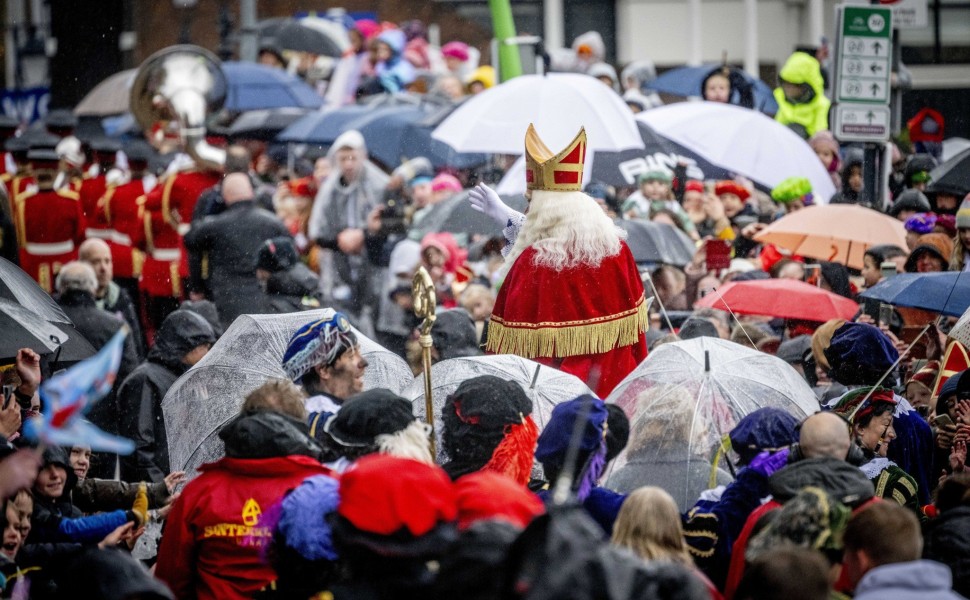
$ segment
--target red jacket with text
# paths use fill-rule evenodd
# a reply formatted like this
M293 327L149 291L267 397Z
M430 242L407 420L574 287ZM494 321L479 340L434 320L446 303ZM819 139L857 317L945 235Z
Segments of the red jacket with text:
M260 522L260 515L308 477L331 472L316 459L301 454L268 458L227 458L200 467L200 475L186 485L167 518L167 523L158 554L156 576L168 584L178 599L240 600L249 598L276 578L275 572L261 557L261 552L271 539L272 530Z

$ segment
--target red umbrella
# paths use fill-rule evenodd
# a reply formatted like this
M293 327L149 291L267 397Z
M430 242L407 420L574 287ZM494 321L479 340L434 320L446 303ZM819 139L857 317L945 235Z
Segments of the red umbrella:
M788 279L769 279L735 282L729 282L718 289L709 293L695 304L696 308L705 307L732 311L739 314L748 314L822 322L835 318L850 319L860 310L857 303L844 297L798 280Z

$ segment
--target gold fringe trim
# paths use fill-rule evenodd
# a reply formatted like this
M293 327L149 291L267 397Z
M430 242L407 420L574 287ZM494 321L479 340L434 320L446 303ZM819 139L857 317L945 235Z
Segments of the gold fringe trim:
M561 358L572 356L606 353L616 348L632 345L638 342L640 334L646 331L648 324L648 307L642 295L635 308L613 315L588 320L557 323L551 322L534 324L522 323L506 323L493 315L488 327L487 351L495 353L519 355L526 358L547 357Z

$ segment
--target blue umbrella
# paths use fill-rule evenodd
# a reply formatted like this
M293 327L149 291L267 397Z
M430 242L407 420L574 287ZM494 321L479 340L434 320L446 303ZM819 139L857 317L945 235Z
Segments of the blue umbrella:
M366 114L374 109L367 106L359 105L353 105L345 107L307 114L284 129L277 137L277 141L284 142L315 144L325 146L332 144L341 133L347 130L346 125Z
M431 139L432 125L424 125L425 121L436 107L405 102L383 102L375 105L350 106L330 111L308 115L288 127L277 137L277 141L330 145L345 131L356 129L363 135L371 158L392 169L406 159L421 156L428 158L435 167L450 166L458 168L470 168L486 162L485 155L457 153L444 143Z
M944 272L940 273L911 273L901 274L885 279L861 294L861 297L875 300L889 304L926 310L950 316L961 316L970 306L970 273L958 272Z
M704 65L695 67L683 67L670 70L660 75L646 86L650 90L683 97L703 97L702 85L704 81L713 71L722 67L722 65ZM772 88L762 81L738 69L731 69L743 77L744 81L752 86L754 104L753 108L767 114L773 115L778 111L778 105L773 96ZM740 93L734 89L731 99L731 103L740 104Z
M315 109L320 107L323 101L313 88L297 77L282 70L255 63L239 62L223 62L222 67L228 83L228 91L225 108L231 111L241 111L287 107L294 107Z
M419 98L408 94L386 94L377 96L361 103L310 114L295 122L281 132L276 139L281 142L316 144L326 146L332 144L341 133L350 129L347 124L379 108L394 106L416 106L420 104Z

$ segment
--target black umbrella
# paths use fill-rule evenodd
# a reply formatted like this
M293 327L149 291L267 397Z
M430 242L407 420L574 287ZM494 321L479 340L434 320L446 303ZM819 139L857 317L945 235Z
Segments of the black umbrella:
M59 323L55 324L17 302L0 298L0 330L3 334L0 338L0 358L7 359L14 357L21 348L28 348L42 355L55 355L58 363L75 362L95 354L95 350L86 339L69 324Z
M667 224L638 219L618 220L617 225L626 231L628 236L626 241L637 263L666 264L681 267L688 265L692 260L695 250L695 246L688 236L675 227Z
M282 49L312 53L317 55L333 57L341 57L344 47L340 41L323 30L303 23L296 20L291 20L277 29L275 38L276 46Z
M420 241L427 233L449 232L464 237L457 240L460 244L465 244L476 236L488 237L501 235L503 227L484 214L475 210L467 200L468 191L464 191L451 198L433 206L409 231L409 238ZM524 211L527 203L522 196L502 196L503 201L515 210Z
M292 107L282 107L282 108L254 110L245 112L235 119L230 126L223 130L228 137L268 141L273 140L283 129L312 111L308 109Z
M930 172L931 183L927 191L949 193L961 197L970 192L970 147L954 156Z
M638 176L648 171L659 169L673 170L679 162L687 163L687 176L692 179L702 180L711 179L730 179L734 176L724 169L709 162L694 152L659 135L644 123L638 121L638 127L644 142L644 149L615 152L597 152L593 154L591 181L599 181L618 187L636 186Z
M45 320L57 323L71 324L72 322L51 297L26 273L16 265L6 259L0 258L0 297L21 305Z

